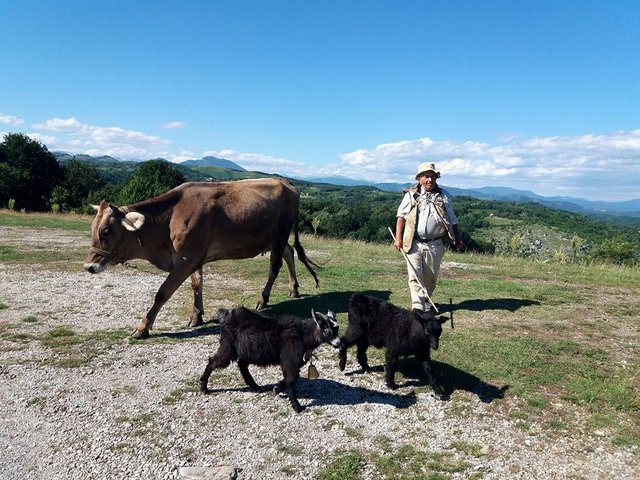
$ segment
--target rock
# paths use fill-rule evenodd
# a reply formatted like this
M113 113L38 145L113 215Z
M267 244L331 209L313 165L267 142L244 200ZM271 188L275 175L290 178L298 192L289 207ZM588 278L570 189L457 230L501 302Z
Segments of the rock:
M205 467L180 467L179 472L180 478L183 478L187 480L234 480L238 478L238 469L234 467L226 465L221 466Z

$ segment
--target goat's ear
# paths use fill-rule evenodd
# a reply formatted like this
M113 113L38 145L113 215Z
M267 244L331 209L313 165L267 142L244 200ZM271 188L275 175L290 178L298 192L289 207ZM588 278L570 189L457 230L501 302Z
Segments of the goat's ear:
M334 312L330 310L328 310L327 313L327 319L332 326L339 326L339 323L336 316Z
M442 316L438 317L439 324L443 324L445 323L449 320L448 317Z

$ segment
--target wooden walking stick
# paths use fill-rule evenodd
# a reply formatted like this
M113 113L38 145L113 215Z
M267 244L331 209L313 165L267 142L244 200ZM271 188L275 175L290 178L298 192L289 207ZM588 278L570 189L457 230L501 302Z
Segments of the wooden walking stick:
M410 262L406 254L403 249L399 249L405 259L407 263L412 270L415 276L418 283L423 290L426 297L429 302L435 310L436 313L440 313L438 309L431 299L428 293L426 288L422 282L420 278L418 273L414 267ZM396 239L395 235L389 226L388 229L395 243Z

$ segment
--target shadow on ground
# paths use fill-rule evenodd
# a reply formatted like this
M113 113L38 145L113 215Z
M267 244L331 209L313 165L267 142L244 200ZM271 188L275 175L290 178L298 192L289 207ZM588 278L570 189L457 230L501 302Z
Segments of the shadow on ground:
M331 310L337 314L347 314L351 296L356 293L360 293L373 296L387 301L392 293L387 290L366 290L364 291L351 291L329 292L323 293L316 295L304 295L298 298L284 301L273 305L263 311L266 315L273 314L280 314L284 313L297 315L305 317L309 317L312 308L318 311L325 312Z
M413 390L404 394L379 391L345 384L332 380L319 378L314 380L301 378L296 385L296 392L299 399L311 399L307 407L333 405L355 405L367 403L390 405L396 408L407 408L415 404L417 398ZM262 386L264 393L255 393L247 387L213 389L209 384L210 394L229 392L237 392L246 391L248 395L262 395L267 394L276 395L272 391L276 384L267 384ZM288 402L287 397L281 394L283 401Z
M475 376L446 363L431 360L432 366L441 383L447 399L456 391L466 391L476 395L484 403L490 403L495 400L504 398L506 392L509 388L509 384L499 387L488 383ZM430 391L430 387L426 380L426 376L413 356L398 359L396 378L399 388L412 387L425 387ZM359 369L345 372L345 376L360 375L384 375L385 365L372 365L370 372L366 373ZM407 379L402 383L400 375Z
M504 310L514 312L521 308L536 305L540 305L540 302L526 299L508 298L498 298L494 299L475 299L465 300L458 303L438 305L441 312L445 312L461 310L475 311L494 310Z

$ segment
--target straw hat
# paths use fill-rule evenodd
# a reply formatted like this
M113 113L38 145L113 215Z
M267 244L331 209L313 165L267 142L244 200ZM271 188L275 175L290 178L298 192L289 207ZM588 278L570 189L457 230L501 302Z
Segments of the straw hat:
M416 180L422 174L430 171L434 172L436 174L436 178L440 178L440 172L436 170L435 165L434 163L421 163L418 168L417 172L415 176Z

